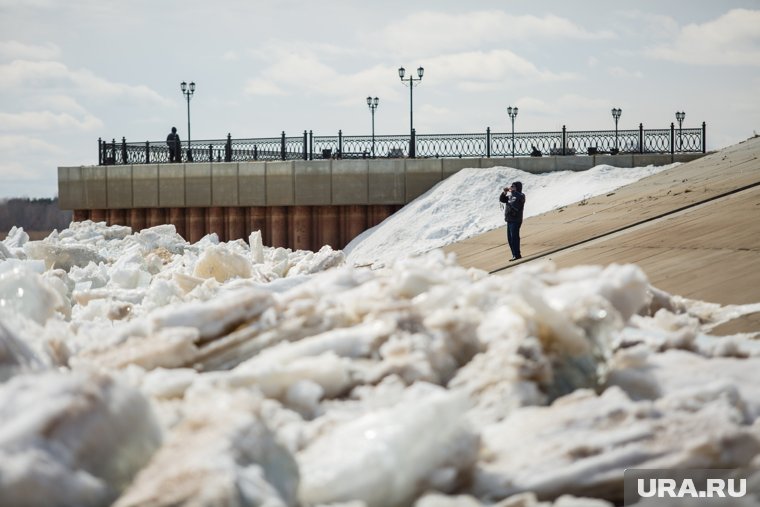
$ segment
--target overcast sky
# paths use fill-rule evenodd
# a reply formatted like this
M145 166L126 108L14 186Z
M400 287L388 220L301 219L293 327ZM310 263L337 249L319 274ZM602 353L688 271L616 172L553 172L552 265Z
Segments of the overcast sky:
M708 149L719 149L760 132L760 0L586 1L361 1L187 0L0 0L0 196L50 197L57 194L57 166L97 164L97 140L126 137L128 141L162 140L175 124L184 142L187 137L186 103L179 87L182 80L198 83L191 105L192 138L269 137L312 130L317 135L361 135L370 133L371 117L365 101L368 94L381 98L376 115L376 134L407 134L409 127L409 91L399 82L397 67L426 68L422 84L414 89L414 117L417 133L451 133L511 130L506 106L519 106L516 131L615 128L609 109L621 107L620 129L669 127L677 110L686 111L685 128L708 124Z

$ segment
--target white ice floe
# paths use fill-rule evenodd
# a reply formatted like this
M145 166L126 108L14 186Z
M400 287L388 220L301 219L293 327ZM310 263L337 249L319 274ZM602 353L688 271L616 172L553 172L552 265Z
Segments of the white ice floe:
M126 491L115 503L115 507L136 507L148 505L239 505L285 507L295 505L299 471L293 456L277 442L258 414L261 409L261 397L240 391L200 391L185 403L181 421L169 430L163 445Z
M137 391L117 381L107 374L81 371L64 373L52 372L20 374L0 385L0 496L6 505L48 506L55 505L100 506L115 500L160 445L161 431L146 398Z
M169 224L132 234L130 229L83 221L36 243L16 228L0 246L0 498L15 505L194 505L486 507L609 507L622 499L622 473L628 467L719 468L760 464L760 391L754 382L760 356L756 332L724 337L709 334L722 322L760 310L760 304L723 307L670 295L649 285L645 273L636 266L583 266L559 270L549 262L531 262L500 276L462 267L438 249L415 257L403 240L378 243L374 269L358 267L328 246L315 253L266 247L256 232L248 240L223 243L213 233L194 244L186 243ZM437 240L453 240L478 228L449 222L448 209L467 191L474 207L510 180L523 179L531 206L563 204L553 193L594 192L623 184L611 168L598 168L592 173L557 174L544 180L511 170L463 172L459 184L440 185L397 219L422 246L429 210L436 218ZM495 197L473 222L502 222Z
M0 268L0 317L4 314L20 314L42 325L58 311L64 314L70 313L70 306L66 304L60 293L50 281L44 279L44 275L39 274L36 270L29 269L29 263L18 264L10 263L1 263Z
M47 365L34 350L7 328L0 321L0 382L4 382L17 374L22 373L45 369Z
M760 431L749 423L741 396L731 387L698 386L687 393L677 393L652 401L633 402L620 388L610 387L600 397L590 391L579 390L547 407L531 407L516 411L503 421L483 428L484 455L493 457L477 465L473 490L481 498L502 498L516 493L531 491L543 497L554 497L565 493L622 501L621 481L625 468L734 468L748 466L760 450Z
M339 426L317 440L298 455L301 477L298 496L304 505L315 505L360 499L369 507L389 507L407 504L427 488L448 489L457 483L460 475L471 467L477 456L478 438L467 429L463 415L467 408L467 401L463 392L447 392L441 388L424 389L418 387L409 391L407 398L391 408L375 411Z

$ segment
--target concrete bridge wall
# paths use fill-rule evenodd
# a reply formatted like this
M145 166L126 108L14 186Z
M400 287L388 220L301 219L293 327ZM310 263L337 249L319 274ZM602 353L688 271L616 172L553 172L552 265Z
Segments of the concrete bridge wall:
M74 220L91 220L131 226L135 230L171 222L185 238L194 242L209 232L216 232L223 241L246 237L254 230L261 230L266 245L315 250L326 244L340 249L366 229L379 223L405 204L427 191L437 183L463 168L513 167L535 173L563 170L585 170L600 164L622 167L661 165L677 161L687 162L703 154L608 155L526 158L402 159L289 161L58 167L60 207L74 210Z

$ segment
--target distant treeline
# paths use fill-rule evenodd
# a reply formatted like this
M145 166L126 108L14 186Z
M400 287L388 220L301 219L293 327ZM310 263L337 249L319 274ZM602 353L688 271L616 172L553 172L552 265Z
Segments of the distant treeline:
M72 212L60 210L57 198L41 198L37 199L23 198L13 198L5 200L0 200L0 232L7 232L14 226L23 227L25 231L51 231L55 229L61 230L68 227L72 219Z

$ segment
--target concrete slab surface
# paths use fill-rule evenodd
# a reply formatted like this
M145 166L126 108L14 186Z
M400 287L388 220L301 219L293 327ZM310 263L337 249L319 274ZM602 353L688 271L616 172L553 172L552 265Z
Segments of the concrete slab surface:
M707 156L664 171L612 192L526 219L521 229L523 260L510 263L504 227L449 246L443 250L456 253L460 264L499 274L525 262L549 259L560 268L583 264L635 263L644 269L653 285L668 292L689 298L725 304L760 303L760 137L756 137ZM760 313L725 326L725 331L760 331ZM525 188L526 194L530 203L530 188Z

